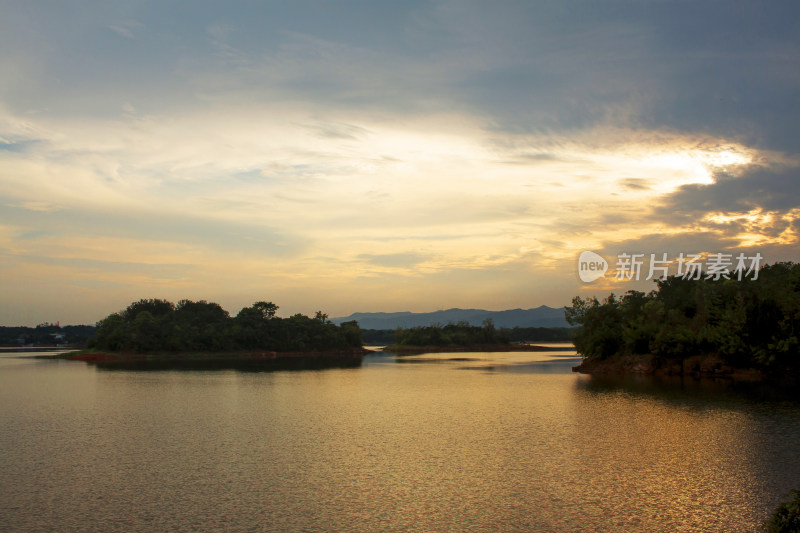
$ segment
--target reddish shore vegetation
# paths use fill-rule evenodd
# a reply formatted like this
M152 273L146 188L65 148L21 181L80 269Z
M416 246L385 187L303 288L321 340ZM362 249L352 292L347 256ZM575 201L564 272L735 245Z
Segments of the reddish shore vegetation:
M148 354L132 352L121 352L117 353L105 352L82 352L68 355L63 358L70 360L83 361L90 364L107 363L159 362L222 361L233 361L250 362L286 360L293 359L319 360L328 359L342 359L347 358L360 359L370 351L362 348L353 348L351 349L320 351L292 352L281 352L258 350L243 352L219 353L158 353Z
M722 378L749 381L754 380L762 380L765 376L764 372L754 369L735 368L729 365L718 355L712 355L694 356L683 359L636 355L614 356L601 360L584 360L580 365L573 367L573 371L588 374L634 374L668 376L689 376L701 378Z
M113 360L117 358L120 354L103 353L99 352L97 353L80 353L69 355L63 358L70 360L75 360L84 361L88 363L108 362Z

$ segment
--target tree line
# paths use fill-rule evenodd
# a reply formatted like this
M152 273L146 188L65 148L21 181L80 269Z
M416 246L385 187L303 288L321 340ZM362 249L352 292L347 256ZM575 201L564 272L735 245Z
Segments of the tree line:
M130 350L143 353L162 352L214 352L252 350L295 352L357 348L362 346L360 327L355 321L345 322L338 326L330 322L327 315L319 311L312 318L299 313L285 319L275 315L279 307L271 302L260 301L242 309L234 318L218 304L205 301L180 300L176 305L166 300L154 299L142 299L129 305L125 310L112 314L97 323L97 334L90 346L97 349L115 351Z
M95 326L83 325L72 325L62 326L45 322L34 327L18 326L9 327L0 325L0 346L49 346L61 344L76 345L85 345L95 334Z
M467 346L509 344L509 339L506 331L495 327L492 319L485 319L482 327L472 326L467 321L461 321L455 324L423 326L408 328L398 328L394 333L396 345L407 346Z
M506 342L570 342L576 328L566 327L514 327L512 328L499 328L498 332ZM382 345L399 344L397 333L400 332L401 339L410 335L407 329L400 328L398 329L362 329L362 336L365 343L373 345ZM433 334L433 330L417 333L419 335L436 338L447 342L448 334L441 325L432 325L431 328L437 328L443 331ZM463 321L460 326L469 325Z
M58 344L67 344L71 346L86 346L88 342L96 336L96 325L60 326L56 324L43 323L34 328L21 326L15 327L0 326L0 346L12 346L27 345L46 346ZM561 327L515 327L513 328L500 328L501 332L505 334L510 342L530 341L537 342L566 342L570 341L575 328ZM392 329L360 329L362 339L364 343L375 345L387 345L397 343L396 330ZM194 303L216 306L201 301ZM57 334L63 335L63 339L56 337Z
M757 279L727 280L688 279L672 276L656 281L657 289L648 293L630 290L620 298L612 294L601 302L594 298L575 297L564 313L568 322L579 327L573 339L577 351L589 360L598 360L621 354L650 354L673 358L683 358L694 355L717 354L734 366L760 366L765 368L800 367L800 264L783 262L765 266L759 271Z

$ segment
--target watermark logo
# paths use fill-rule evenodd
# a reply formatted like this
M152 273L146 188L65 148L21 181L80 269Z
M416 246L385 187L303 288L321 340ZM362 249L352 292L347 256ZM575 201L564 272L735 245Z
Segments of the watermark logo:
M608 262L601 256L591 251L585 251L580 254L578 262L578 270L580 279L585 283L589 283L601 277L603 277L608 269Z
M667 253L656 254L630 253L624 252L618 254L614 275L614 281L634 281L664 278L672 274L680 278L698 280L702 278L707 280L734 279L741 280L745 277L756 281L763 258L760 253L750 256L740 253L736 255L731 253L685 254L682 251L676 259L669 259ZM585 251L580 254L577 271L582 282L589 283L605 275L609 265L602 256L590 251Z

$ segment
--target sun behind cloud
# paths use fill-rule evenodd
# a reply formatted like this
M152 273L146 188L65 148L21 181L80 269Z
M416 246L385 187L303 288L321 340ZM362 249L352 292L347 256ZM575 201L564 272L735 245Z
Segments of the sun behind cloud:
M794 257L797 243L797 148L785 142L797 123L782 118L792 87L782 33L758 40L758 51L737 53L736 69L708 70L734 52L713 40L717 27L708 26L707 41L673 42L688 9L701 19L708 16L702 6L635 8L626 22L598 12L592 24L556 5L495 10L476 5L434 4L411 7L387 6L364 15L371 23L323 25L288 6L258 10L239 4L235 10L207 6L190 21L164 21L158 5L114 6L92 15L51 5L58 17L46 18L22 3L12 6L17 22L1 21L2 66L14 75L0 91L0 275L0 321L29 323L46 320L67 301L75 321L91 322L138 297L215 299L232 311L257 299L276 300L287 313L324 309L333 316L360 310L427 310L458 305L491 308L564 305L582 287L575 271L574 259L583 249L615 254L625 245L645 252L676 251L679 245L705 252L741 247L764 247L776 260ZM763 98L749 98L755 78L771 81Z

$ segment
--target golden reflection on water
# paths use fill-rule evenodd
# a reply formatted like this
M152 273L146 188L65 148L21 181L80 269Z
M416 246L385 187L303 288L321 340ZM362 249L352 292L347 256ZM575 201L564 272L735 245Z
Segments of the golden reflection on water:
M753 507L752 494L759 492L757 473L753 469L752 455L758 453L757 428L749 414L724 407L683 404L656 397L629 394L623 391L595 393L578 386L571 411L578 429L573 435L575 459L587 471L596 495L586 499L595 511L618 517L620 525L627 522L649 530L664 528L667 523L673 531L732 530L729 515L733 511L738 518L755 523L759 518L758 509ZM617 498L608 498L608 487L612 487Z
M571 373L569 353L515 353L432 354L405 359L371 355L362 368L306 372L109 372L69 363L5 367L0 370L0 408L6 422L0 430L0 514L12 517L19 530L94 524L94 529L141 531L189 528L294 531L752 531L800 476L796 460L800 422L796 404L763 404L715 390L607 382Z

